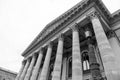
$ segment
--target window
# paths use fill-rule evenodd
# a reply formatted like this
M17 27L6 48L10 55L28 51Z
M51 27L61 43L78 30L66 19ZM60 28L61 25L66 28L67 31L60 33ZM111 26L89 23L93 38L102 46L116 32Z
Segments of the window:
M89 63L89 59L88 52L83 52L82 54L82 58L83 70L85 71L90 69Z
M89 64L88 60L84 60L86 61L83 61L83 70L88 70L89 68Z

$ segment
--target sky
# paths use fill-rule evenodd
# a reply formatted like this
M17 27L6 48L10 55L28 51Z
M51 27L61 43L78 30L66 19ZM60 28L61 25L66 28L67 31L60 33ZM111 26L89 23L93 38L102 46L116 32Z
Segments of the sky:
M63 13L76 4L82 0L0 0L0 67L2 67L10 70L16 72L18 72L21 66L21 61L22 63L23 58L21 55L22 53L34 39L45 26L47 24ZM112 13L117 10L120 9L120 0L102 0L111 13Z

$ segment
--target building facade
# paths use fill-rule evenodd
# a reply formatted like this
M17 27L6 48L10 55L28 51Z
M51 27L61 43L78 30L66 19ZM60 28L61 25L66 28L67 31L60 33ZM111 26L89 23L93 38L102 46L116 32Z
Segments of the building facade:
M6 69L0 67L0 80L15 80L15 79L17 75L17 73Z
M19 73L16 78L16 80L120 80L120 27L120 12L119 10L112 14L110 13L101 0L83 0L64 13L60 16L47 25L22 54L24 58L21 69L20 69Z

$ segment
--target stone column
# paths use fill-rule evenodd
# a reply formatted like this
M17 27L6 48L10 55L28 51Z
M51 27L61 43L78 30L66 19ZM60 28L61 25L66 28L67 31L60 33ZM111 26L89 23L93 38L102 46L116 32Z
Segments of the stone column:
M111 30L109 32L108 30L108 35L109 41L111 45L111 46L114 51L117 61L119 69L119 73L120 71L120 45L116 37L115 33Z
M32 71L36 58L36 56L34 54L32 57L32 60L29 67L25 76L25 79L23 80L29 80L32 73Z
M48 47L45 59L41 73L40 78L40 80L47 80L48 71L50 62L50 60L52 52L52 45L51 42L48 46Z
M37 78L39 70L41 63L43 55L43 52L41 48L39 55L38 54L38 58L34 68L32 72L32 76L31 76L30 80L37 80Z
M24 80L25 75L29 66L30 62L30 58L28 58L26 64L22 73L19 80Z
M67 61L66 57L63 62L62 75L62 80L66 80L66 76L68 76L66 74L67 64L66 60Z
M15 80L19 80L20 77L22 73L25 66L25 61L23 61L22 64L22 66L16 78L15 79Z
M60 80L61 78L61 70L62 62L63 48L63 35L62 35L59 37L57 50L56 57L54 65L53 73L52 78L52 80Z
M82 63L81 58L80 47L79 34L77 27L76 29L76 24L72 29L72 40L73 38L72 43L72 80L83 80L83 74L82 71L83 73L82 68Z
M90 18L92 23L93 27L97 42L98 46L100 52L104 67L106 76L107 78L107 80L120 80L119 78L118 71L118 65L116 63L116 59L112 48L111 47L109 42L103 29L103 27L99 19L98 20L98 16L94 13L92 13Z

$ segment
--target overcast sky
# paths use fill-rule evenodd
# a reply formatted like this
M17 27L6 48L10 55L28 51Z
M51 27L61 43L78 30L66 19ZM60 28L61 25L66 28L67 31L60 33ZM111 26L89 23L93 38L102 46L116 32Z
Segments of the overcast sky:
M82 0L0 0L0 67L2 67L11 70L15 72L18 72L21 66L21 61L22 63L23 58L21 55L21 54L27 47L31 42L45 26L48 23L67 10ZM120 9L120 0L103 0L104 3L110 11L112 13L117 10Z

